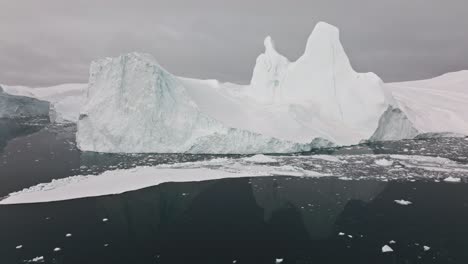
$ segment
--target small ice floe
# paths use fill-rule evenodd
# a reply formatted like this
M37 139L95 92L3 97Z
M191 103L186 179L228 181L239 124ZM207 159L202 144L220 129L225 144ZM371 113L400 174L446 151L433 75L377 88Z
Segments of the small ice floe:
M424 251L426 251L430 250L430 247L428 246L423 246Z
M374 163L380 166L391 166L393 165L393 161L392 160L382 159L378 159L374 161Z
M103 217L102 222L106 222L110 219L107 218L104 218Z
M182 196L187 196L189 194L187 193L182 193Z
M388 244L395 244L397 242L393 240L392 240L388 242L390 243Z
M344 177L346 176L342 177L339 177L339 180L351 181L353 179L349 177Z
M394 202L400 205L405 205L403 206L411 205L412 203L411 201L407 201L402 199L400 200L394 200Z
M275 258L275 263L278 264L282 263L284 259L282 258L277 258L276 260Z
M109 245L107 242L105 245L104 243L104 247L108 247Z
M348 235L349 238L353 238L353 236L352 235Z
M262 154L257 154L259 155L256 155L242 159L245 161L256 163L272 163L277 162L277 160Z
M458 183L462 181L460 180L462 179L454 177L450 176L446 178L443 180L446 182Z
M17 244L16 249L20 249L24 246L21 245L18 245Z
M42 262L40 263L44 262L44 257L42 256L36 256L38 257L34 257L33 259L25 261L23 262L30 263L37 263Z
M346 234L342 232L339 232L338 235L340 236L344 236Z
M73 235L70 233L68 233L64 236L67 237L71 237Z
M57 248L53 248L55 249L52 251L57 252L61 251L61 248L59 247L55 247Z
M386 245L385 244L382 248L382 253L393 252L393 250L390 246Z
M233 264L237 263L237 260L233 260L232 262Z

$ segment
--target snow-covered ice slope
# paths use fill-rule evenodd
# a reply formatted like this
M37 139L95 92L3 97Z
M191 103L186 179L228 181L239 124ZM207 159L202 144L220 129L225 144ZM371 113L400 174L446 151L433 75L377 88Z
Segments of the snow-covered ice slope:
M458 72L450 73L432 79L426 80L386 84L396 100L399 108L403 111L414 126L420 133L437 133L450 132L468 135L468 71L462 71Z
M179 152L202 153L233 153L288 152L304 151L310 149L310 145L283 140L225 125L220 121L204 113L190 97L184 84L179 78L171 74L161 67L151 55L135 53L131 53L115 58L107 58L94 62L91 66L89 87L87 93L87 103L82 109L78 122L77 143L80 149L89 151L108 152L149 152L170 153ZM216 100L211 95L204 100ZM238 114L231 111L231 115Z
M84 94L87 84L63 84L55 86L35 88L20 86L16 86L2 85L2 86L7 94L29 97L38 99L50 102L50 117L52 122L76 122L78 119L80 109L84 102Z
M386 93L380 79L373 73L359 74L353 70L340 42L338 29L325 23L318 23L309 39L304 55L295 62L290 62L276 51L270 36L265 39L265 53L258 57L250 85L238 85L210 80L200 80L177 77L164 70L151 55L133 53L97 61L92 64L86 104L82 111L78 125L77 141L82 150L105 152L182 152L205 153L256 153L289 152L309 150L314 139L326 139L313 142L331 142L341 145L355 144L364 139L368 139L376 129L381 115L392 101L391 96Z

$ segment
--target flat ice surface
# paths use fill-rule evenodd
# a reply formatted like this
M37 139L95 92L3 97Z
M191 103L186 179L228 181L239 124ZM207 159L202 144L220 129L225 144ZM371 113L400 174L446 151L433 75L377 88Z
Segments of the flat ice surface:
M73 176L34 186L11 194L0 202L0 204L33 203L64 200L121 193L157 185L168 182L187 182L213 180L227 178L273 176L313 177L328 176L334 176L344 180L352 180L371 179L384 181L401 179L412 180L419 174L421 178L438 181L445 178L451 179L456 176L459 181L468 174L468 165L455 162L444 158L420 156L392 155L342 155L330 156L326 155L310 156L272 156L258 155L248 158L220 158L204 161L164 164L156 166L141 166L128 169L109 170L97 175L83 175ZM383 167L374 162L381 159L392 161L392 165ZM408 201L397 201L402 204Z

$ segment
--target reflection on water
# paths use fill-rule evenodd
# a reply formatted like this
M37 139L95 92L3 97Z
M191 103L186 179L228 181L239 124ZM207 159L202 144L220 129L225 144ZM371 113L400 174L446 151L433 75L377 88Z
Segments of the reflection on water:
M48 263L229 263L235 260L239 263L274 263L275 258L284 258L284 263L466 263L468 257L466 252L468 227L468 184L424 183L420 182L390 183L371 181L342 181L332 178L297 178L269 177L257 178L229 179L195 183L171 183L119 195L41 204L0 206L0 263L17 263L42 255ZM405 199L414 202L409 207L395 204L395 199ZM391 246L395 252L383 254L380 248L386 244ZM62 250L58 252L52 251L58 247ZM22 244L21 250L14 248ZM431 248L424 252L424 246ZM397 243L388 244L392 239Z

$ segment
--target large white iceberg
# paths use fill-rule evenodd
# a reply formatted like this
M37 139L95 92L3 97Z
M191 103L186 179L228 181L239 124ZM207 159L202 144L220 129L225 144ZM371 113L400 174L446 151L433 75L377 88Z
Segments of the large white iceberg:
M131 53L115 58L108 58L93 62L91 68L89 87L87 93L88 100L81 112L78 124L77 141L79 148L83 150L105 152L158 152L163 153L180 152L203 153L246 153L269 152L296 152L310 150L310 144L300 144L237 128L229 127L201 110L188 92L184 82L161 67L151 55L145 54ZM209 97L203 100L212 100L215 98Z
M151 55L132 53L115 58L106 58L92 63L86 103L82 109L78 125L77 140L79 148L83 150L103 152L180 152L203 153L263 153L307 151L316 143L332 142L339 145L350 145L371 137L378 125L379 118L393 101L392 96L386 92L381 80L373 73L360 74L353 70L340 42L338 29L325 23L319 23L309 38L304 54L295 62L290 62L276 51L270 36L265 39L265 53L258 57L250 85L238 85L209 80L200 80L177 77L164 70Z

